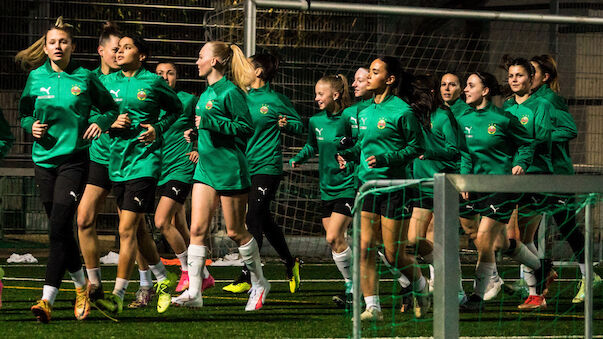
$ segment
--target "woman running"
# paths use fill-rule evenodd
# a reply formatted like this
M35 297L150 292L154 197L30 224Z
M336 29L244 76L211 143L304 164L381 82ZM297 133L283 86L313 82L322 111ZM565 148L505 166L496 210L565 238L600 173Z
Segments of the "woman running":
M251 57L250 60L255 68L255 79L247 96L247 102L255 131L247 143L246 153L251 177L251 187L248 199L248 207L246 219L247 229L253 236L261 250L264 234L281 259L285 262L286 275L291 293L295 293L299 289L300 279L300 261L291 255L281 228L275 223L270 211L270 207L282 178L282 158L281 135L282 130L295 134L300 134L303 127L301 120L290 101L284 96L272 90L269 83L277 73L279 60L271 54L259 54ZM229 285L225 286L223 290L235 293L247 292L251 287L251 282L248 268L244 267L239 278Z
M522 175L529 166L532 160L533 150L531 146L532 140L516 118L507 112L495 106L491 101L492 97L501 94L498 83L493 75L483 72L475 72L468 77L465 89L466 101L472 108L456 118L464 134L464 139L461 143L461 174ZM481 311L484 307L483 298L496 265L495 258L495 241L500 237L506 241L502 249L514 259L526 264L539 271L546 269L535 255L521 243L507 238L505 224L509 221L517 200L514 194L502 193L488 194L463 192L462 196L466 200L473 202L474 208L481 216L475 243L478 250L478 262L476 267L474 292L460 308L467 311Z
M570 154L569 142L577 137L578 132L574 119L570 113L565 99L558 94L560 91L556 61L549 55L534 56L530 61L535 69L535 73L532 85L532 95L545 99L556 108L550 112L553 128L551 135L552 143L551 160L554 174L563 175L573 175L574 171ZM577 295L572 299L573 303L584 303L585 275L584 236L581 230L577 226L575 217L576 211L572 205L576 202L573 194L560 194L555 197L553 217L561 234L568 243L577 257L581 274ZM600 286L603 282L599 275L594 272L594 287Z
M342 74L322 77L315 86L315 100L321 112L311 117L309 123L308 140L300 152L289 161L292 168L298 167L318 153L319 161L319 170L322 212L322 222L326 232L326 239L331 248L333 260L345 280L345 289L344 296L336 296L332 299L339 305L350 305L352 300L352 282L351 278L352 256L352 251L345 237L346 231L352 220L352 210L356 193L355 170L351 164L342 170L334 160L338 151L339 137L346 136L348 121L342 113L351 103L347 80Z
M17 54L16 59L27 70L31 70L19 104L21 126L34 137L32 156L37 184L40 190L40 197L49 219L49 229L50 249L42 298L30 309L40 322L47 323L51 320L51 311L65 271L69 271L76 288L75 317L80 320L89 314L90 307L86 292L86 279L82 268L78 246L73 233L73 219L87 177L89 156L88 152L89 142L84 139L96 138L110 127L117 116L117 108L109 93L92 72L77 65L71 58L75 46L73 40L73 28L59 17L54 25L33 45ZM91 110L93 105L98 110Z
M108 172L109 152L111 138L108 133L103 133L97 138L93 140L89 150L90 161L86 185L78 207L77 219L78 229L78 236L82 254L84 260L89 281L88 290L88 297L92 303L104 297L101 280L99 244L96 229L96 217L100 210L102 204L109 193L112 185ZM120 70L116 59L120 35L118 27L108 21L103 27L97 50L100 57L100 66L93 71L100 79L109 74ZM117 118L121 120L127 119L126 114Z
M98 301L99 305L112 313L121 313L125 294L138 248L148 263L155 263L148 266L157 279L156 290L158 295L157 312L164 313L171 303L170 293L177 280L175 274L167 272L158 254L154 243L147 230L140 226L145 213L153 212L157 179L161 172L160 153L161 137L182 113L182 104L176 94L161 77L147 70L144 65L149 55L149 49L144 39L134 34L124 34L120 40L117 61L121 71L105 76L102 81L113 95L121 114L127 114L129 126L123 121L123 130L114 133L110 148L109 173L120 214L119 230L120 238L120 252L115 286L112 295ZM161 110L166 111L160 120Z
M551 157L552 141L551 137L552 127L550 113L555 109L549 102L540 97L531 95L532 84L535 72L534 68L528 60L521 58L517 58L507 63L508 71L508 84L514 95L503 104L503 109L514 115L520 122L534 141L532 145L534 152L533 161L526 170L526 174L552 174L552 166ZM518 207L517 220L518 230L512 225L516 223L512 220L508 229L509 236L521 242L536 255L539 255L533 240L541 220L543 210L548 207L546 196L542 194L522 194ZM532 268L523 266L522 270L524 274L524 278L528 286L529 295L523 304L518 307L522 309L534 309L546 307L546 302L543 293L537 293L538 286L535 285L536 279Z
M360 67L356 71L352 85L354 89L354 95L357 101L349 107L345 108L341 115L348 121L349 131L345 133L351 136L351 139L343 137L340 140L339 149L345 149L354 145L358 136L358 116L360 111L369 106L372 98L372 92L367 90L368 82L367 83L368 73L368 69L364 67Z
M263 276L258 245L251 234L245 229L245 214L250 184L250 179L247 160L245 156L246 139L253 134L253 124L247 104L244 92L254 79L254 68L237 45L214 41L205 44L200 50L197 62L200 77L207 79L208 87L201 96L197 105L195 122L198 129L198 150L200 159L195 170L192 196L191 241L188 251L189 289L173 300L177 304L188 307L198 308L203 306L201 283L202 272L208 255L207 241L210 224L219 202L222 207L226 229L230 238L238 244L240 254L250 273L251 286L245 311L254 311L262 308L270 289L270 283ZM225 73L230 69L234 83L226 78Z
M404 179L408 177L410 163L424 151L420 124L418 118L423 122L428 121L429 108L417 103L410 105L397 95L409 98L413 97L413 89L410 84L412 76L403 72L399 60L392 57L381 57L372 61L369 72L367 89L375 94L370 105L359 113L359 140L353 148L340 152L338 159L342 165L349 161L359 157L360 167L358 176L362 183L370 180L387 179ZM378 282L376 268L376 250L377 240L381 239L384 246L385 256L390 265L396 268L407 277L412 277L411 288L417 294L413 297L415 314L419 319L425 315L430 306L427 283L416 263L414 257L405 252L404 246L407 236L404 232L407 227L411 213L407 189L391 193L367 195L363 204L361 215L361 283L367 310L361 314L361 320L378 320L383 319L378 293Z

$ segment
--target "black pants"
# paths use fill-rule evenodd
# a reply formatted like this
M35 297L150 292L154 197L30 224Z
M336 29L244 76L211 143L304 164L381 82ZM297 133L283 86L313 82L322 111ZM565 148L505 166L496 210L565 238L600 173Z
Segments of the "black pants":
M557 197L552 198L556 210L559 209L553 216L558 228L558 230L562 236L568 243L572 249L575 256L579 263L585 263L585 252L584 254L585 239L583 233L577 226L576 221L576 205L575 207L576 200L574 195L562 195Z
M292 266L295 260L292 256L290 252L281 229L274 221L270 212L270 205L274 198L282 176L258 174L251 177L251 187L248 198L248 209L246 219L248 230L253 236L261 249L263 242L263 236L264 234L270 243L282 259L286 262L288 266Z
M66 269L73 273L82 268L79 249L74 236L73 227L74 216L86 182L89 163L88 152L84 151L73 155L71 159L56 168L45 168L35 165L35 178L43 205L49 218L49 229L50 251L47 266L45 284L58 288Z

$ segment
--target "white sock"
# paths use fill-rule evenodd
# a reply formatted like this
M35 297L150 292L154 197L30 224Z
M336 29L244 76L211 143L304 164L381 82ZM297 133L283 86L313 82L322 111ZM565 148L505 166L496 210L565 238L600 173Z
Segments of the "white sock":
M238 248L242 258L245 264L249 270L251 279L252 287L254 287L259 284L265 280L261 264L259 250L257 243L253 237L249 242L243 245Z
M87 269L86 269L88 277L89 280L91 284L98 286L100 286L101 282L101 275L100 266L99 268Z
M519 273L520 279L524 279L525 281L524 276L524 269L525 265L521 264L520 266L520 270Z
M484 262L480 261L477 265L475 275L475 289L474 293L479 296L483 299L484 295L489 283L492 272L496 268L496 263Z
M188 267L187 263L188 257L188 251L185 250L185 251L179 254L176 254L176 255L179 260L181 264L181 271L185 272L188 271Z
M530 268L526 266L522 265L523 272L524 274L524 278L528 286L529 294L531 295L535 295L537 294L536 289L537 280L533 270Z
M209 278L210 274L210 273L205 265L203 267L203 272L202 279L206 279Z
M152 275L150 270L139 270L140 282L140 287L149 287L149 288L153 286Z
M413 291L418 292L422 291L425 289L427 282L424 276L421 276L420 278L412 283L412 287Z
M435 270L433 265L431 264L429 264L430 278L432 280L434 279L435 275Z
M52 305L55 304L54 303L59 290L58 289L57 287L52 286L48 285L44 285L43 288L43 292L42 299L47 300L51 306Z
M395 271L399 272L399 276L398 276L397 280L401 287L405 288L409 287L411 283L409 279L403 274L397 270Z
M113 294L118 296L119 298L123 300L129 283L129 280L128 280L121 278L116 278L115 286L114 287Z
M524 245L533 253L538 256L538 251L536 247L534 242L531 242Z
M404 288L408 287L411 283L409 279L401 272L396 268L391 265L386 258L384 254L380 251L377 252L382 261L390 271L394 278L398 280L399 284Z
M352 252L349 246L345 250L340 253L332 252L332 257L338 269L341 273L345 281L348 282L352 280L351 272L352 262Z
M369 308L374 308L378 310L379 311L381 311L380 303L379 298L376 294L375 296L372 296L364 297L365 302L367 311Z
M155 276L158 283L159 282L163 281L168 278L167 277L167 271L162 261L160 259L159 262L154 265L149 265L149 268Z
M188 248L188 259L187 263L189 271L189 296L194 299L202 295L201 287L202 281L202 275L203 269L205 265L205 259L207 255L207 247L200 245L195 245L191 244Z
M81 288L86 286L86 279L83 268L78 270L79 271L73 272L74 273L70 272L69 273L70 276L73 281L76 288Z
M583 263L579 263L578 266L579 264L580 271L582 275L583 278L585 278L586 274L585 264Z
M521 243L519 243L512 256L512 258L525 265L533 269L539 269L541 265L539 259L528 247Z

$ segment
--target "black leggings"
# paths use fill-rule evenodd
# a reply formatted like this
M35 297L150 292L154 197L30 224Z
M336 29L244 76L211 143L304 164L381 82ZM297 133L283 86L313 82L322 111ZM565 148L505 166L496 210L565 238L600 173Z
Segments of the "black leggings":
M248 230L253 236L261 249L263 242L263 234L265 236L281 258L285 261L288 266L292 266L295 260L292 256L290 252L281 229L274 221L270 212L270 205L274 198L282 177L278 175L269 175L259 174L251 176L251 187L248 198L248 209L246 218L246 222Z
M585 263L585 252L584 254L585 239L582 231L577 227L576 220L576 210L574 206L575 204L575 196L571 195L565 195L554 199L554 203L558 206L555 207L562 207L558 212L553 214L553 217L557 225L558 230L562 236L568 243L572 249L575 257L577 257L579 263Z
M87 177L88 167L88 152L84 151L74 155L63 164L55 168L45 168L35 165L35 178L43 205L49 218L49 229L50 251L47 266L45 284L59 288L66 269L72 273L82 269L79 250L73 231L73 222L76 209L82 194Z

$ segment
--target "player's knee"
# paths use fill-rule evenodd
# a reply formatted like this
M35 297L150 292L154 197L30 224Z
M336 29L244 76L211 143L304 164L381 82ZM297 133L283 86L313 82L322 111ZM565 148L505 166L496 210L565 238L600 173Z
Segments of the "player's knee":
M237 230L229 229L227 232L228 237L236 243L239 243L243 236L243 233Z
M88 213L78 213L77 218L77 225L79 230L86 230L91 228L94 224L94 217L92 214Z
M158 215L156 215L154 220L155 224L155 226L159 229L163 229L167 228L171 226L171 220L168 218L164 216Z

